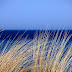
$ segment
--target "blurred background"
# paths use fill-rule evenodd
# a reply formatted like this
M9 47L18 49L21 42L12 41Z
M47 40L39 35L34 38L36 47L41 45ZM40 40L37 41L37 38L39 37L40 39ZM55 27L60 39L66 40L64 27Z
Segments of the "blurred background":
M0 0L0 30L4 30L2 29L9 30L34 30L45 29L47 28L52 30L53 29L57 29L55 30L59 29L60 26L60 29L71 30L72 30L72 0Z

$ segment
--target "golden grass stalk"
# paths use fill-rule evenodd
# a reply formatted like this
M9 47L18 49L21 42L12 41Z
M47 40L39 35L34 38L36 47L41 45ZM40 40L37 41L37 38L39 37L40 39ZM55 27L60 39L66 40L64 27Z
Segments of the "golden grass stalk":
M0 30L0 32L4 31L5 30Z
M0 72L67 72L67 71L71 72L72 68L71 70L71 66L68 65L71 65L72 57L71 59L72 53L71 55L72 49L72 43L71 43L67 45L67 43L72 36L72 34L70 35L69 36L67 32L64 33L64 35L62 30L59 34L59 31L57 31L56 35L54 32L53 38L50 40L51 33L47 31L44 32L43 30L39 35L36 34L33 40L27 40L27 37L22 40L19 39L23 36L23 34L19 37L18 38L13 44L12 42L14 41L10 41L10 38L8 41L5 46L3 50L0 54ZM4 39L0 44L1 45L4 41ZM8 48L10 50L5 50ZM62 36L62 40L61 37L61 35ZM63 37L62 35L63 34Z

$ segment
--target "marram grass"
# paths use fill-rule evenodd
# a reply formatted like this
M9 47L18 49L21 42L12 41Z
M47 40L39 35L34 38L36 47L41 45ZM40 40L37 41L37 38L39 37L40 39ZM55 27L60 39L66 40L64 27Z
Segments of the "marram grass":
M10 36L9 39L3 49L1 53L0 54L0 72L71 72L72 70L71 66L72 67L71 61L72 63L72 43L71 43L67 45L67 44L69 40L72 36L72 34L70 35L69 36L68 32L63 33L63 31L60 32L60 34L58 30L57 33L53 34L53 36L51 40L50 41L51 32L47 31L43 32L39 32L41 33L38 35L36 33L33 40L27 40L27 37L22 40L19 39L22 38L22 35L18 37L18 38L13 44L13 39L11 42L10 40ZM3 44L3 42L6 40L3 40L0 44L0 49L1 47Z

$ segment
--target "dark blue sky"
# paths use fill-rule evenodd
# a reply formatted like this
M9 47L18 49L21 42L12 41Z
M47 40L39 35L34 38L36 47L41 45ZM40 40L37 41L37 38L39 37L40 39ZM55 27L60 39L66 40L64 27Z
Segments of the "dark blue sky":
M72 0L0 0L0 29L45 29L47 27L50 29L58 29L60 26L61 30L64 26L64 29L72 29Z

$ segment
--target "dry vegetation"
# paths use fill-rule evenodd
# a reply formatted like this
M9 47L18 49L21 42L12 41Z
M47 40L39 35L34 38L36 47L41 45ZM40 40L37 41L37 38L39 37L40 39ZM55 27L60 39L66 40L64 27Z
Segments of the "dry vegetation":
M67 43L71 37L72 35L72 34L70 35L68 35L68 32L65 32L64 35L62 30L59 34L59 32L58 30L56 34L53 34L53 36L51 40L49 40L50 38L50 34L52 34L48 31L43 32L42 30L39 35L35 34L35 36L33 40L27 40L27 37L23 39L23 41L19 39L22 38L22 34L13 44L13 39L11 42L9 37L9 39L4 47L3 51L0 54L0 72L71 72L72 69L71 68L72 63L71 65L72 57L71 59L72 53L71 53L72 51L72 43L71 43L67 45ZM0 43L0 47L2 44L5 40L4 40ZM62 40L61 37L61 35L62 36ZM62 35L63 34L63 37Z

